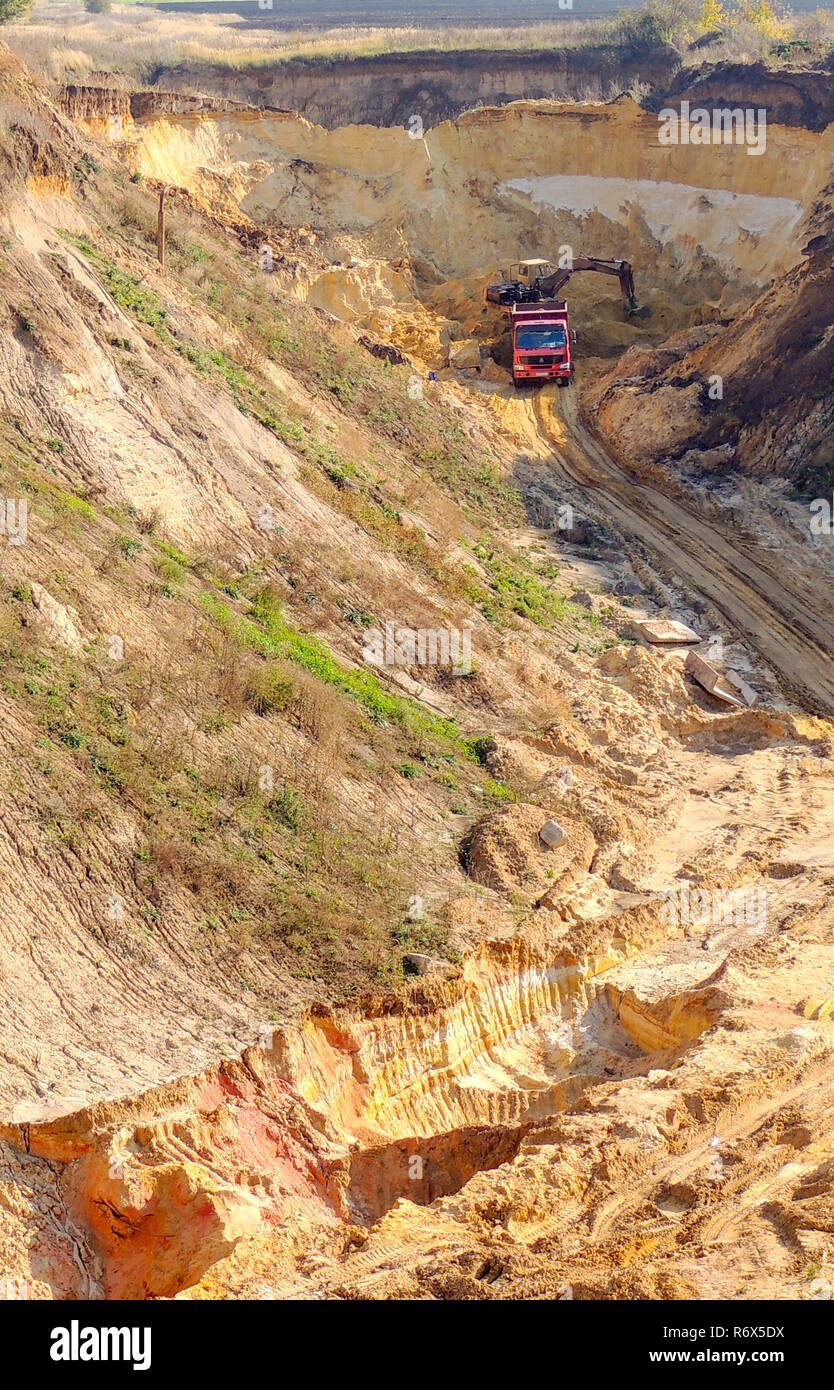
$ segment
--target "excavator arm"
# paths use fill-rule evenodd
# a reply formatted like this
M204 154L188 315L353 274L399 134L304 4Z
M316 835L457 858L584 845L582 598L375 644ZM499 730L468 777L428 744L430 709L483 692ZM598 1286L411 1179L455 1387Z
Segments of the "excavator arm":
M608 260L596 258L579 257L574 259L570 267L561 268L548 277L537 278L533 284L537 297L544 298L555 297L573 274L579 271L594 271L615 276L619 279L621 291L626 312L633 312L638 308L632 267L629 262L622 260Z
M616 276L619 280L626 314L630 314L638 309L633 273L631 264L624 260L579 257L574 259L570 267L561 268L547 277L537 277L530 285L518 280L489 286L485 292L485 302L500 305L506 308L516 303L534 302L556 296L574 273L581 271L593 271Z

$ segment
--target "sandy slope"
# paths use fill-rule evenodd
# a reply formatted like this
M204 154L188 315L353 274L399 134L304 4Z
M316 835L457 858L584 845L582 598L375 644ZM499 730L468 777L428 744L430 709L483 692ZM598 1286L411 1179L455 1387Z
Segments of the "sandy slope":
M7 1007L2 1052L0 1255L32 1297L337 1298L830 1297L833 1229L834 964L830 822L834 798L832 630L819 601L819 564L755 495L782 549L766 548L673 469L629 471L603 448L569 393L514 396L501 376L469 367L444 371L436 408L465 423L473 451L493 439L529 510L512 544L560 562L565 587L583 587L604 639L595 650L575 622L493 633L475 611L485 652L474 693L453 682L427 694L493 740L480 778L508 779L517 795L451 822L438 789L369 778L367 730L335 803L396 828L447 915L458 956L443 973L336 1005L256 937L236 952L213 951L186 896L163 898L160 933L130 957L86 926L94 894L118 880L138 914L135 807L97 821L101 866L67 843L49 853L34 810L42 790L20 750L39 746L26 716L6 726L23 775L5 789L0 846L15 907L0 928ZM341 606L394 589L448 612L445 594L313 487L298 455L146 333L138 350L146 377L131 385L110 340L136 334L136 325L56 229L90 232L94 209L55 191L61 156L17 187L13 273L52 314L38 341L10 315L1 343L4 403L33 429L41 411L70 444L60 466L80 469L106 498L167 499L173 537L225 542L230 580L254 560L278 567L252 521L252 503L268 492L291 538L338 583L352 561L354 589L336 589ZM473 332L453 310L467 276L487 274L482 247L518 252L517 204L492 211L496 183L519 174L539 121L563 131L565 159L578 124L617 178L656 174L657 157L631 148L644 119L629 107L557 112L527 104L439 128L431 147L448 199L479 171L466 220L439 217L438 261L451 281L431 287L399 259L408 238L389 222L413 164L418 176L409 235L425 237L445 199L425 188L424 155L410 143L392 174L390 132L321 132L294 118L159 120L142 137L147 171L190 182L198 200L308 220L314 210L342 209L328 235L365 252L353 266L327 266L327 236L286 275L303 301L326 277L347 343L383 309L421 376L451 333ZM138 614L117 568L100 566L90 537L72 533L59 551L91 645L120 604L133 642L169 653L193 706L202 698L177 624ZM762 699L755 710L728 712L685 680L680 657L624 641L635 611L681 615L750 674ZM347 428L410 487L409 504L429 532L473 526L362 419L348 422L300 376L282 384L334 429ZM645 352L670 328L688 328L705 293L721 298L727 279L683 239L675 248L695 268L676 304L671 251L653 330L627 329ZM775 139L785 169L786 195L807 200L819 191L829 156L829 139L786 127ZM746 288L800 260L799 237L765 266L766 237L738 256ZM208 312L173 278L165 287L170 325L218 331ZM39 523L16 582L54 573L54 534ZM256 756L265 722L249 711L222 734L231 757ZM745 196L771 198L758 162L742 152L732 167ZM551 525L566 500L594 539L595 550ZM349 623L323 629L343 660L357 660ZM590 326L608 323L609 295L578 298ZM566 844L547 851L537 835L545 815L567 828ZM650 246L649 205L623 219ZM313 758L316 737L295 735L294 757ZM691 187L726 178L705 162ZM65 161L82 149L64 124ZM209 755L200 730L187 756ZM280 1000L281 1024L263 1017ZM269 737L290 737L277 717Z

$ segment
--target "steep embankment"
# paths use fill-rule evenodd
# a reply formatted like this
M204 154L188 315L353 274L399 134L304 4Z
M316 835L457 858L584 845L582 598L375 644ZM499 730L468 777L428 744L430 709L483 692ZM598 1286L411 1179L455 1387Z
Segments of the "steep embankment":
M705 65L695 70L691 67L682 68L662 95L653 94L652 105L659 106L669 103L677 107L682 100L689 100L692 106L743 108L751 105L767 110L767 121L822 132L834 121L834 85L830 71L785 68L769 69L765 63L724 62Z
M810 497L827 494L834 486L834 452L830 441L834 411L831 388L834 359L831 306L834 301L834 220L831 213L834 184L822 191L809 227L805 261L777 282L744 313L705 343L681 338L673 355L631 352L596 387L586 403L608 439L639 472L657 461L673 466L678 461L706 477L729 465L764 478L787 477ZM704 383L714 376L722 382L722 397L713 403L705 397ZM636 400L640 402L640 426L636 429Z
M829 178L832 138L781 125L771 130L765 158L750 157L745 146L660 146L657 119L626 98L613 105L573 107L547 103L517 103L505 109L474 112L427 132L425 140L410 138L408 131L357 126L331 133L287 112L142 116L124 133L136 141L138 159L146 172L212 196L219 174L237 191L243 209L256 219L362 232L400 226L411 256L427 262L444 279L485 273L532 247L543 250L567 244L596 255L628 245L646 296L660 285L688 297L693 277L727 278L745 276L759 283L799 259L803 217Z
M416 114L426 127L452 119L475 105L497 106L519 99L599 99L627 90L638 81L662 88L668 84L681 60L673 47L660 47L651 54L630 56L610 45L573 50L520 51L482 50L443 52L409 52L334 60L295 59L269 65L224 71L222 66L184 62L159 68L153 75L155 85L164 91L198 91L255 105L299 112L312 122L330 129L348 125L406 126Z
M738 562L723 598L721 532L685 511L679 480L653 474L655 498L616 469L570 407L514 393L477 341L491 330L472 303L494 256L529 252L534 231L611 253L627 238L658 265L652 318L620 326L609 290L577 297L578 316L609 352L636 341L644 355L673 328L716 341L738 295L751 300L771 275L799 276L809 208L826 178L829 139L790 129L774 136L777 186L743 150L656 151L637 108L508 107L437 128L423 145L398 132L351 129L335 137L294 116L73 107L114 149L94 144L0 52L4 242L0 306L0 444L5 492L16 504L2 547L4 783L0 789L0 854L8 903L0 928L5 997L0 1044L0 1259L30 1297L583 1297L808 1297L832 1260L832 724L790 707L791 693L732 624L778 616L777 637L796 656L780 597ZM681 652L634 643L632 619L667 611L694 625L708 654L742 670L757 688L759 708L722 707L685 678ZM473 669L397 664L375 671L362 659L366 631L383 625L471 632ZM595 213L552 186L554 148L568 173L592 179ZM158 180L187 186L168 194L168 274L154 264ZM676 505L697 563L674 562ZM821 700L827 689L821 652L803 675ZM726 234L728 205L749 223L742 239ZM538 833L549 818L566 832L553 848ZM701 209L695 232L676 208Z
M655 108L686 99L695 105L765 108L771 121L822 132L834 117L831 76L827 71L783 66L775 69L762 62L713 61L699 64L699 55L694 49L683 55L671 46L636 53L607 44L564 51L476 50L453 52L409 52L352 58L296 59L225 71L220 64L184 62L156 67L153 85L161 92L205 93L216 99L299 113L312 122L330 129L351 125L406 126L417 115L428 128L480 106L498 107L518 100L587 102L612 99L636 88L651 89L646 100Z

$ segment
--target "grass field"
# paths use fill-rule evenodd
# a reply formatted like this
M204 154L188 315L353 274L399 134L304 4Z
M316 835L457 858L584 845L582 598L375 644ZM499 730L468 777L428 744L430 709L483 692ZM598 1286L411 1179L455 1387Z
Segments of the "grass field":
M257 0L162 0L156 7L168 11L190 10L210 13L228 12L291 28L318 29L349 26L364 28L423 27L462 25L469 27L503 27L512 11L505 0L414 0L400 5L393 0L344 0L340 4L330 0L272 0L271 4L259 4ZM579 18L588 19L615 14L619 6L618 0L576 0L562 9L555 0L529 0L523 10L525 25L558 22L560 18ZM155 0L129 0L129 3L152 4Z
M454 26L504 28L510 11L507 0L409 0L405 4L392 0L302 0L122 0L122 4L148 6L170 12L228 13L291 29L321 30L329 27L386 28L421 28ZM622 10L640 9L644 0L561 0L527 0L523 10L524 28L534 25L612 17ZM815 0L795 0L791 5L779 7L800 14L809 14L821 8L830 14L831 7L820 7Z
M703 0L650 0L639 9L618 6L617 13L595 19L580 0L574 0L575 9L560 11L553 0L532 0L524 9L524 23L504 24L489 21L506 12L506 0L413 0L402 6L387 0L307 0L303 3L272 0L272 10L260 10L255 0L240 0L235 14L233 0L179 0L159 6L140 0L115 6L109 15L88 14L79 0L39 0L25 21L3 25L3 37L35 73L55 81L84 81L90 73L106 72L129 83L154 84L157 75L181 62L234 69L273 65L296 58L323 59L419 51L564 49L606 43L630 53L651 51L658 43L675 42L685 56L688 43L705 32ZM697 50L692 59L766 59L775 64L830 55L834 41L834 12L830 9L789 13L775 0L729 0L725 37L707 50ZM612 0L593 0L594 4L613 10ZM465 23L453 20L460 11L467 16ZM547 12L549 19L536 21L537 15Z

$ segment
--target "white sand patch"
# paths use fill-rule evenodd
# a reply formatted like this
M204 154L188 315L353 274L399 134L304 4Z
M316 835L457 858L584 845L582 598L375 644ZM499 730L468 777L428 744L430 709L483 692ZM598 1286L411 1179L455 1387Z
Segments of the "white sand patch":
M742 233L772 242L781 253L802 216L801 202L792 198L744 194L665 181L636 180L588 175L550 175L508 181L498 190L505 194L511 191L527 195L535 205L581 217L597 212L615 222L623 220L631 206L639 210L654 236L663 241L691 238L725 263L736 264L739 258L739 240Z

